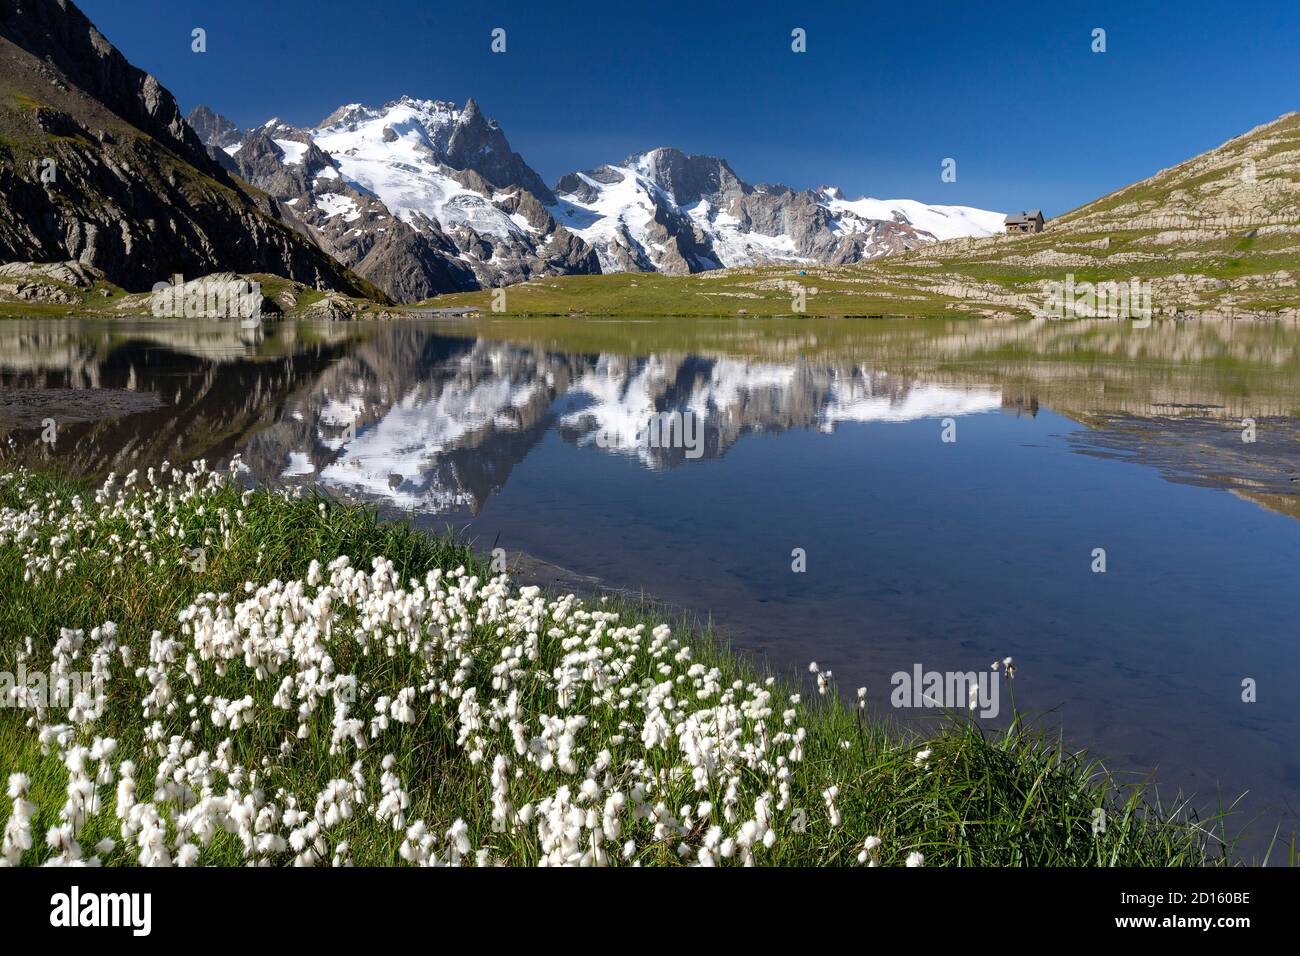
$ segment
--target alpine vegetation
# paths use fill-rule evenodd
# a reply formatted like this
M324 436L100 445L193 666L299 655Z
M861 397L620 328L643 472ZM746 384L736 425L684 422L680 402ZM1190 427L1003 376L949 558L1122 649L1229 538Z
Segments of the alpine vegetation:
M1210 833L1181 807L1162 809L1139 788L1119 787L1101 768L1029 731L1018 714L1007 731L989 731L958 710L927 740L872 719L864 692L850 704L820 667L809 699L698 634L686 639L652 610L520 587L488 569L462 542L380 522L371 510L281 491L243 488L238 458L227 472L169 468L109 477L97 491L20 470L0 476L0 670L47 673L51 682L89 672L71 701L24 697L25 706L0 709L0 778L7 782L0 865L821 865L1202 864L1227 858Z

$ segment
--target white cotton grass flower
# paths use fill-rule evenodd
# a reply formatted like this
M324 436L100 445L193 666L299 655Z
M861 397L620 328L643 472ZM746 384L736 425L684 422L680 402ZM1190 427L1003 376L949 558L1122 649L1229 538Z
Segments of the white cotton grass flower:
M200 857L200 850L194 843L184 843L177 851L175 858L175 864L179 867L193 867L198 865Z
M7 780L6 795L11 799L16 800L26 796L30 788L30 778L24 773L15 772L10 774Z
M63 866L72 866L82 859L82 849L75 837L72 824L67 823L48 828L46 835L46 845L55 855L48 861L46 865Z
M8 776L6 794L12 801L11 811L0 841L0 866L17 866L21 861L23 854L32 848L33 842L31 821L36 811L35 805L25 799L30 789L30 778L24 773L13 773Z
M910 868L924 867L924 855L917 851L911 851L906 858L906 866Z
M311 561L300 578L265 577L197 596L160 630L125 638L110 621L87 632L64 628L49 648L27 641L24 662L66 680L84 669L105 677L141 721L141 732L111 739L103 701L88 693L34 715L33 737L62 770L43 845L31 832L37 812L22 774L9 778L11 809L0 846L0 863L98 864L101 858L150 866L216 864L341 866L364 865L390 832L400 862L415 865L639 865L669 858L692 865L757 865L797 838L783 828L808 783L821 792L832 827L845 825L840 788L804 765L805 749L849 742L809 735L801 694L786 695L772 678L739 679L697 657L668 625L633 622L610 605L513 585L504 573L481 579L463 566L406 580L385 557L360 566L342 557ZM238 540L251 556L264 542L248 536L246 514L296 493L228 491L229 475L196 466L111 477L80 509L39 498L33 510L0 507L0 547L17 547L30 587L93 572L116 583L139 567L170 567L193 546L213 553ZM423 774L431 745L459 781L455 793L430 792ZM819 696L834 694L833 673L812 662ZM113 833L82 854L81 833L102 835ZM319 780L298 768L330 766Z
M818 694L824 696L828 693L832 685L833 672L830 670L822 670L816 661L811 661L808 666L808 671L815 676Z
M857 862L872 867L879 867L879 852L882 842L880 838L874 835L867 837L864 841L862 850L857 854Z
M834 785L822 791L822 796L826 804L831 826L835 827L839 826L842 821L842 817L839 810L836 805L836 800L840 792L838 786Z
M921 769L929 769L929 760L933 754L933 750L929 748L925 748L918 751L914 757L913 763L914 767Z
M374 812L377 819L390 822L393 830L402 830L406 825L405 810L409 807L410 798L402 786L400 778L392 772L397 763L393 754L386 754L381 763L382 772L380 781L382 790L381 800Z

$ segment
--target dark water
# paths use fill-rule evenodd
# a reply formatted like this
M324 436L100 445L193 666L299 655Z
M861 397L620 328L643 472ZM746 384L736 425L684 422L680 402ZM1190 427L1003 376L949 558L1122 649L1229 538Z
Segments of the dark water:
M7 460L89 474L240 453L257 481L316 482L339 494L378 502L424 525L461 527L487 549L496 545L710 617L734 642L789 672L815 658L848 691L864 685L875 709L890 713L891 675L901 670L986 671L995 658L1015 657L1017 704L1063 728L1067 741L1105 755L1113 769L1156 774L1164 797L1193 790L1205 811L1250 790L1235 827L1256 818L1255 834L1296 830L1300 791L1297 628L1300 513L1300 334L1294 327L1161 323L1141 332L1118 323L909 322L533 322L480 324L277 325L255 332L220 325L39 322L0 324L0 434L11 440ZM701 429L692 447L646 447L646 423L665 410L691 415ZM41 443L26 390L43 390L61 429L55 447ZM161 404L122 402L117 390L160 397ZM1242 442L1244 418L1255 420L1255 442ZM806 571L792 571L795 548L805 555ZM1095 549L1104 549L1106 571L1095 572ZM1243 701L1243 682L1254 683L1256 700Z

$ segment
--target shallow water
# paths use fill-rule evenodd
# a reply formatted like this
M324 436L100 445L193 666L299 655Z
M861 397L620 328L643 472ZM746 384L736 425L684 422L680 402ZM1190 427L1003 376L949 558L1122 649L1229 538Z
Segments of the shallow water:
M891 707L891 675L914 670L981 671L1008 654L1017 660L1016 701L1123 770L1156 771L1163 795L1195 790L1204 810L1250 789L1240 826L1256 815L1255 832L1296 829L1300 790L1296 581L1300 543L1300 331L1292 326L1157 322L1147 330L1113 322L912 321L512 321L270 325L256 333L225 324L43 321L0 323L0 434L11 440L7 460L95 475L204 456L215 461L240 452L256 480L322 484L335 493L377 502L424 525L464 528L484 548L500 546L709 617L735 643L789 672L815 658L847 692L864 685L874 710L910 721L936 713ZM57 442L43 442L18 389L120 390L158 395L163 407L88 390L80 407L60 391L40 408L59 422ZM686 415L676 447L646 447L647 424L664 411ZM88 406L123 410L116 418L85 414ZM1243 681L1254 681L1257 700L1243 702ZM1249 417L1256 441L1241 441ZM791 570L800 548L807 570Z

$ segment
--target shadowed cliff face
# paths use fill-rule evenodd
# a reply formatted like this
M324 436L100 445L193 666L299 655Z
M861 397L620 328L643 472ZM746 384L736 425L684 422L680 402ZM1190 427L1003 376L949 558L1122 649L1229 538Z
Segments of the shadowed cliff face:
M502 130L485 116L472 97L467 103L449 139L447 149L447 163L455 168L474 170L491 185L500 189L507 189L514 186L522 187L543 203L554 203L554 196L541 179L526 163L520 155L511 149Z
M0 9L0 244L0 261L77 261L130 290L142 291L178 272L190 277L224 270L280 274L317 287L364 295L373 290L280 219L280 206L269 197L250 190L214 161L181 116L173 97L154 78L130 65L72 4L55 0L18 0Z
M173 96L151 75L131 65L91 23L77 7L66 0L12 0L0 9L0 35L17 45L131 125L148 134L199 171L223 183L229 182L224 172L207 155L201 141L185 121Z

